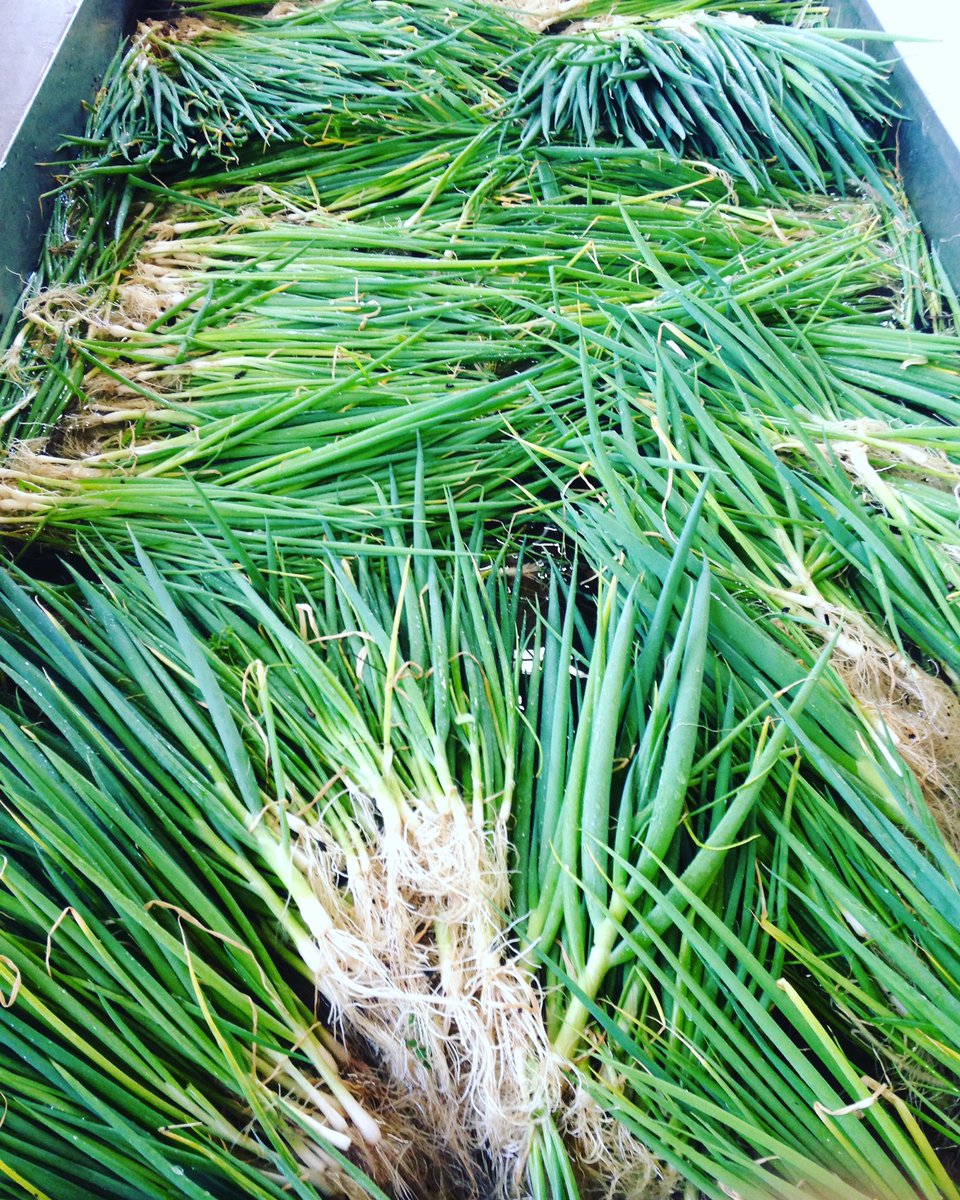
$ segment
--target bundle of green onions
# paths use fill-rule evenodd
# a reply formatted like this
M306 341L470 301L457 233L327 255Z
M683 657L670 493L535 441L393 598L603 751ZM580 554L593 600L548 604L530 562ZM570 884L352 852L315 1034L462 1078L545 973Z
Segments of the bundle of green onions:
M161 166L201 159L233 160L251 142L299 142L320 137L332 117L349 108L350 120L359 125L385 121L423 125L442 112L445 119L479 120L503 99L494 64L516 47L518 33L514 22L487 5L472 3L455 13L439 4L419 4L413 22L409 5L378 0L344 0L333 9L320 5L250 20L224 12L216 24L185 18L177 22L146 22L108 76L87 135L79 141L91 158L86 172Z
M41 519L50 533L86 512L113 520L143 508L144 489L189 470L202 489L214 480L219 494L246 497L253 510L246 524L260 525L263 499L315 501L317 514L338 522L369 511L393 487L408 507L418 456L427 462L427 513L443 518L449 488L462 515L478 510L493 518L515 509L520 488L540 493L546 477L531 470L525 444L546 442L576 457L586 431L579 366L551 348L575 312L577 324L607 330L611 312L623 307L646 322L683 317L683 308L659 280L665 263L701 295L724 298L731 286L760 313L783 321L770 278L792 281L790 320L818 321L845 316L852 304L887 315L898 283L880 219L865 204L800 215L638 198L630 207L559 196L548 204L517 203L464 225L425 217L401 236L382 221L290 213L250 215L261 193L244 190L220 212L175 210L154 225L112 296L101 288L50 290L28 310L28 320L67 355L61 386L13 416L12 430L22 433L5 467L6 522L20 527ZM196 494L169 489L165 517L196 508ZM54 417L53 436L23 436ZM524 247L534 225L542 228L536 253ZM41 358L36 391L51 377Z
M555 575L533 610L502 564L483 568L459 541L449 565L423 545L388 557L359 551L350 563L322 552L327 584L317 593L287 577L279 596L207 554L210 567L165 584L152 564L92 563L97 584L31 596L7 586L2 666L22 699L7 708L4 781L17 873L6 878L15 895L32 854L51 863L32 923L48 930L45 966L58 988L42 1004L44 969L9 944L14 1019L54 1030L74 1005L66 950L110 967L112 1003L87 1026L108 1044L156 1042L192 992L218 1053L192 1066L189 1093L158 1085L156 1051L128 1063L123 1085L154 1088L154 1104L190 1128L190 1149L213 1145L204 1171L222 1176L230 1146L238 1177L266 1158L278 1176L323 1186L322 1162L346 1115L357 1125L339 1149L376 1139L304 1014L276 1022L280 996L316 987L361 1061L345 1069L380 1115L379 1137L407 1153L358 1160L387 1185L432 1175L451 1196L490 1181L511 1191L522 1168L534 1196L558 1195L555 1181L614 1172L629 1195L652 1180L652 1161L626 1131L637 1101L618 1084L618 1048L635 1044L625 1066L656 1091L661 1041L646 980L663 977L686 941L687 966L674 977L671 1059L700 1014L692 971L703 913L748 912L769 885L763 924L723 925L726 956L750 968L734 1007L774 1005L801 1041L781 1067L813 1125L787 1127L784 1100L752 1118L759 1138L788 1140L789 1152L773 1174L787 1188L806 1177L846 1180L847 1195L938 1194L927 1140L876 1103L864 1119L819 1131L816 1104L834 1114L871 1096L812 1015L811 964L845 1000L842 981L817 952L801 888L833 889L862 958L859 993L896 996L901 1038L911 1059L949 1094L950 1033L930 1039L924 1014L938 994L937 982L883 920L884 896L913 894L921 913L955 886L956 870L902 770L871 740L835 685L815 693L827 656L806 671L783 646L753 631L741 605L691 569L696 510L672 558L642 546L619 567L638 574L628 591L604 571L591 624ZM848 842L867 835L912 860L911 883L877 850L853 893L847 864L828 875L807 823L833 823ZM146 1007L138 988L154 942L163 947L165 1000ZM222 1091L232 1085L259 1120L239 1133L224 1128ZM942 959L958 948L945 913L928 930L916 916L916 936ZM795 906L806 949L795 970L782 947ZM648 1123L642 1134L669 1160L684 1162L671 1133ZM577 535L599 564L608 554L583 509ZM202 902L196 874L201 865L232 921ZM772 1056L777 1024L766 1019L754 1034L756 1053ZM91 1036L73 1052L95 1066L106 1060ZM876 940L898 950L896 990ZM883 1027L883 1016L867 1005L860 1037ZM126 947L113 936L137 915L138 938ZM184 843L193 845L192 881L180 864ZM141 1110L129 1117L145 1137L152 1118ZM195 1153L177 1161L189 1179L199 1166ZM516 911L530 914L510 933L511 890ZM567 986L542 993L554 972ZM872 908L861 893L876 874ZM159 818L164 842L145 836ZM611 815L619 835L606 850ZM755 1187L771 1174L758 1163Z
M600 19L595 26L542 40L520 58L525 65L516 87L516 112L528 118L525 141L571 131L581 141L594 145L599 133L640 146L657 142L674 155L702 156L720 162L755 189L772 186L765 163L772 158L791 181L820 191L868 181L882 191L883 185L869 154L870 137L862 122L879 122L889 111L880 91L882 74L870 58L823 32L770 26L739 14L718 14L655 22Z
M870 157L871 135L863 122L877 124L891 113L881 93L882 74L867 57L823 29L795 28L695 4L672 5L670 18L657 10L538 40L508 16L477 2L453 12L432 0L411 6L370 0L342 0L335 6L277 6L264 20L218 11L216 22L147 23L108 77L83 147L89 157L84 177L103 172L182 169L206 158L236 160L248 144L299 143L325 137L346 118L353 129L374 138L420 128L441 118L478 127L497 119L507 127L523 121L523 144L570 130L592 145L600 128L639 146L658 141L672 156L688 151L715 160L757 189L772 182L763 161L775 156L786 178L817 190L867 179L882 192L883 185ZM781 13L782 5L763 4L759 11Z
M616 7L616 15L651 21L673 20L693 14L733 12L752 15L785 24L810 15L801 0L621 0ZM542 7L531 0L529 4L515 3L503 5L535 30L556 29L576 19L583 20L611 15L611 7L602 0L560 0ZM224 0L187 0L185 7L192 12L198 6L212 13Z
M644 0L545 7L519 22L503 10L375 0L255 4L192 0L179 21L149 24L114 64L54 218L37 282L3 339L1 524L19 561L0 582L0 910L1 1169L14 1193L40 1197L451 1197L924 1200L959 1196L951 1165L960 1146L959 831L960 625L958 308L871 141L893 109L876 67L794 4Z

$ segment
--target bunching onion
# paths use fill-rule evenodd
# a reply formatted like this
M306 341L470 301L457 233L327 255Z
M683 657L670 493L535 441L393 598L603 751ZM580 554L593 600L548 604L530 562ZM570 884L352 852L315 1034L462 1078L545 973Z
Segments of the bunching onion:
M363 0L261 4L195 0L141 28L112 66L56 205L38 273L2 338L0 519L10 553L0 588L0 1093L0 1171L10 1192L43 1198L446 1197L925 1200L956 1196L960 1043L958 870L960 587L957 304L876 144L895 109L880 70L807 5L653 0L503 7Z
M554 1179L612 1172L633 1191L656 1175L644 1141L676 1162L675 1131L635 1120L636 1093L624 1091L617 1055L652 1088L690 1088L682 1047L706 1016L703 971L744 973L742 987L712 1000L730 1030L741 1006L785 1017L798 1046L780 1067L798 1098L752 1114L760 1139L794 1139L777 1175L848 1178L849 1194L933 1192L928 1140L870 1092L822 1025L824 992L864 1008L858 1038L883 1025L875 1006L898 1002L904 1051L889 1050L892 1068L943 1076L949 1048L922 1032L937 981L900 947L898 985L871 939L864 943L858 997L822 963L824 986L811 986L810 954L785 954L795 923L806 946L817 945L818 893L828 887L854 946L882 923L891 881L925 911L953 887L954 866L907 775L825 676L828 655L797 664L805 639L752 634L747 612L692 560L703 496L673 552L600 541L590 503L569 512L570 531L600 566L592 618L552 569L540 600L523 596L524 572L476 559L457 537L449 566L423 543L404 555L327 556L319 591L287 578L278 592L228 567L208 544L208 569L180 571L166 584L151 561L92 563L93 583L30 595L10 585L4 667L23 700L7 720L5 790L24 858L40 851L83 863L89 896L63 876L33 922L58 922L44 951L53 980L60 946L96 956L118 915L141 913L126 975L110 980L118 1000L94 1026L101 1041L124 1037L143 974L136 965L159 939L168 976L182 981L160 1008L184 1004L191 989L217 1053L193 1065L190 1096L161 1087L153 1102L191 1126L193 1146L230 1144L240 1172L259 1158L321 1185L327 1142L347 1151L385 1186L429 1170L452 1192L487 1173L507 1189L521 1170L535 1195L553 1195ZM913 861L912 882L878 848L867 861L878 876L872 908L840 857L826 875L815 829L825 822L834 835L896 850ZM245 901L229 925L209 910L175 856L186 840L219 892ZM167 854L125 876L126 839L162 817ZM315 991L350 1056L297 1012L277 1015L278 998ZM63 1009L41 1004L11 953L16 1017L50 1028ZM208 1115L230 1083L260 1120L238 1137ZM786 1049L772 1015L750 1034L754 1057ZM944 913L918 936L948 955L956 940ZM867 1119L823 1129L817 1106L836 1114L864 1099ZM379 1127L344 1096L344 1080L379 1113ZM721 946L701 965L702 923ZM259 913L270 939L252 941L251 917ZM394 1160L380 1145L409 1147ZM666 977L678 952L686 966Z

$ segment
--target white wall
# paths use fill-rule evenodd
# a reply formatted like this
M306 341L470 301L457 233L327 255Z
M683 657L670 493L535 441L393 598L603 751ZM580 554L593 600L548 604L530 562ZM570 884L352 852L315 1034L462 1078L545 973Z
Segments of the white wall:
M0 162L4 158L23 116L26 112L77 10L80 0L32 0L31 4L18 0L0 0Z
M956 143L960 146L960 0L870 0L875 13L888 32L911 38L934 39L925 43L903 41L898 44L914 76L923 88Z

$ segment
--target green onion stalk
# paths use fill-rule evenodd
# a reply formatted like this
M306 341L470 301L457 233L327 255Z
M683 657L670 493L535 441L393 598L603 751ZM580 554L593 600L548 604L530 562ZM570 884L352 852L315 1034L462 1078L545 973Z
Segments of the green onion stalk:
M291 948L306 942L300 916L289 913L289 865L249 809L255 798L229 747L217 744L214 727L204 728L158 660L131 642L105 598L83 584L95 623L79 641L56 594L39 601L5 579L4 671L9 705L4 713L3 787L6 805L3 956L5 1048L94 1114L115 1114L142 1158L143 1170L169 1189L171 1171L191 1195L207 1195L194 1175L240 1179L256 1194L273 1195L271 1180L306 1197L359 1174L346 1154L364 1163L377 1153L380 1125L354 1093L349 1052L317 1018L309 970ZM108 652L111 641L129 661Z
M581 678L577 717L564 720L562 691L542 689L544 754L529 833L518 839L520 907L530 906L523 932L558 984L547 1000L548 1023L559 1054L594 1064L593 1094L688 1179L756 1194L934 1196L955 1194L936 1147L957 1137L954 1033L927 1024L937 1003L953 1004L930 960L946 971L957 946L949 915L958 869L912 778L890 745L878 746L828 664L832 645L819 654L800 629L765 627L701 566L693 533L707 508L704 488L669 557L645 531L611 521L597 502L578 502L565 517L565 527L591 562L605 562L623 583ZM564 672L574 635L561 623L549 620L544 655ZM643 631L624 658L625 633L640 611ZM839 943L851 959L834 957Z
M372 127L385 118L422 124L440 114L480 124L503 102L501 61L531 38L514 21L494 7L473 3L455 13L432 0L414 6L342 0L336 5L297 5L255 17L224 11L215 18L144 22L108 73L88 130L80 142L86 178L105 172L147 173L172 167L189 170L205 160L233 161L250 145L309 142L321 136L330 119L346 109L356 123Z
M881 193L886 188L875 164L874 128L892 112L883 90L883 73L868 55L845 44L833 31L772 26L747 15L702 13L654 22L615 16L540 41L517 54L522 68L515 97L516 113L526 119L525 140L548 139L566 133L587 144L615 139L641 146L660 143L670 154L709 158L757 189L776 187L764 164L771 156L792 185L820 192L867 181Z
M865 178L885 189L870 156L872 137L863 123L884 120L892 111L883 94L882 73L868 56L847 45L836 31L796 27L689 5L604 21L572 33L537 39L504 10L477 4L454 15L431 2L413 8L373 6L366 0L343 0L333 9L323 5L281 5L262 18L221 11L213 21L146 22L110 72L82 146L87 178L119 168L133 175L169 169L180 172L208 159L236 160L248 144L302 143L323 136L325 123L346 109L361 128L392 120L399 129L441 115L480 126L499 119L506 125L525 121L525 141L567 131L592 144L601 126L615 138L641 145L653 137L674 157L691 147L757 187L772 183L763 161L774 154L785 179L818 192ZM767 5L766 16L791 17L793 10Z
M306 1166L309 1185L348 1189L351 1177L317 1176L325 1139L387 1186L410 1189L431 1178L445 1195L472 1195L483 1179L503 1195L519 1195L532 1141L544 1123L563 1132L553 1153L563 1172L604 1170L599 1151L608 1122L551 1049L534 972L510 935L509 827L516 790L521 724L518 592L496 563L483 572L460 541L445 572L421 537L401 558L358 549L349 559L326 555L327 586L313 593L293 578L277 601L208 550L209 571L165 580L146 556L135 571L118 559L101 566L97 584L77 580L73 594L48 590L34 601L12 583L4 588L8 611L24 632L0 647L11 684L46 751L52 786L71 778L79 797L49 809L32 799L23 733L0 750L10 781L10 821L71 851L70 835L103 824L98 806L107 805L120 829L140 830L142 854L158 868L137 902L127 896L130 881L114 882L106 893L123 918L145 922L140 953L150 953L156 925L176 931L166 939L192 983L210 946L276 986L275 1005L312 990L354 1057L341 1063L346 1085L309 1060L309 1015L287 1062L249 1009L221 1011L233 995L205 969L194 990L212 1038L245 1083L247 1104L305 1131L299 1143L285 1127L287 1158ZM227 936L183 880L174 848L163 856L149 832L160 815L162 832L193 848L244 927ZM77 896L65 940L81 943L93 921L91 897ZM632 1178L649 1183L657 1170L646 1150L626 1135ZM189 1120L199 1142L225 1137L190 1094ZM273 932L266 946L252 941L252 911L262 911ZM128 1036L113 1007L100 1022L103 1038ZM345 1127L329 1134L314 1112L321 1099ZM347 1086L358 1089L377 1116L366 1123ZM11 941L7 970L24 972L22 949ZM38 1015L41 1025L69 1019L56 1004ZM251 1053L265 1076L262 1096L249 1063ZM27 1014L32 997L23 992L10 1012ZM116 972L113 945L102 950L104 969ZM110 881L91 867L94 897ZM195 1092L211 1085L199 1071Z
M807 822L833 819L881 896L913 845L914 889L897 892L922 915L957 872L896 754L882 755L809 640L764 632L698 561L696 540L705 491L672 553L628 532L613 544L601 510L579 501L564 520L597 576L594 618L576 591L550 563L476 558L481 532L437 558L418 519L412 545L355 542L351 553L324 553L325 583L318 588L231 568L208 543L203 567L98 557L70 589L5 587L8 700L3 756L12 832L32 830L71 861L87 862L94 849L75 838L136 836L150 872L135 895L103 865L51 935L51 969L61 943L88 954L87 929L103 942L98 959L123 995L106 902L137 929L140 955L159 937L181 978L189 981L210 1037L231 1063L254 1041L257 1063L277 1064L239 997L200 964L210 958L274 985L273 1007L303 1005L312 991L353 1056L340 1069L376 1115L385 1145L408 1149L395 1157L340 1148L384 1183L432 1177L453 1196L482 1178L509 1194L525 1187L537 1196L590 1194L590 1179L617 1180L628 1195L659 1186L649 1144L681 1171L700 1169L695 1139L635 1119L640 1095L685 1087L705 1107L715 1084L695 1076L702 1055L683 1055L686 1034L720 1005L726 1032L733 1017L718 991L708 1003L694 977L699 941L676 946L682 924L718 923L764 1006L776 994L800 1044L782 1065L798 1095L730 1128L715 1179L747 1148L780 1138L786 1159L758 1172L797 1187L819 1144L817 1178L844 1181L845 1195L898 1196L937 1177L920 1143L906 1141L879 1101L825 1137L813 1102L834 1113L864 1099L844 1027L806 1010L820 994L779 948L792 933L785 896L828 879ZM901 1039L922 1039L934 978L911 973L918 952L890 918L849 893L849 872L832 884L853 929L873 927L912 984ZM315 1132L301 1094L317 1072L297 1041L266 1122L300 1166L315 1159L281 1119ZM653 983L681 952L669 1072L660 1060L662 1032L652 1026ZM225 930L179 863L189 849L192 871L203 864L237 925ZM36 798L27 749L37 746L50 784L75 796L50 808ZM199 1142L225 1137L190 1093L189 1119ZM127 1037L117 1001L95 1027L99 1038ZM942 1111L944 1093L914 1076L926 1119ZM775 1020L762 1019L753 1055L776 1057ZM7 946L11 984L28 959L14 938ZM23 991L3 1018L32 1017L33 994ZM234 1109L268 1104L241 1069L247 1087ZM869 951L865 973L890 986L879 952ZM952 952L946 917L930 931ZM32 1019L62 1022L55 1000ZM46 930L58 919L54 898L38 923ZM334 1172L308 1186L347 1187ZM166 854L149 838L159 816ZM655 1076L627 1085L654 1058ZM127 862L125 843L114 847L109 863ZM637 1043L621 1067L610 1055ZM202 1070L193 1091L211 1095Z
M733 12L771 19L777 22L815 23L822 12L791 0L618 0L616 11L621 16L650 21L674 20L693 14ZM610 14L610 5L602 0L557 0L553 4L538 5L532 0L526 5L519 3L504 4L507 9L514 12L530 28L539 31L562 27L573 19L583 21ZM192 5L196 0L187 0Z
M82 550L65 585L0 582L2 838L0 1084L15 1100L0 1130L0 1172L33 1194L247 1195L385 1194L652 1195L681 1178L707 1196L952 1197L944 1150L958 1144L954 822L957 655L957 342L935 265L869 154L869 123L889 116L876 68L831 35L719 15L722 4L630 4L629 20L539 41L494 10L351 3L279 7L267 18L195 3L214 25L149 26L114 68L45 249L41 292L6 332L0 519L16 538ZM871 201L809 194L858 177L877 192ZM46 1131L66 1148L61 1167L42 1160ZM730 77L726 98L700 85Z
M48 536L101 514L110 523L150 511L157 483L168 479L168 514L191 519L199 501L182 476L230 501L233 528L263 525L257 507L239 524L234 514L248 497L274 498L286 510L313 503L314 520L358 520L394 488L408 509L418 453L430 463L428 509L442 520L448 487L462 506L493 515L516 508L518 490L542 487L542 477L529 470L524 441L575 453L585 431L579 369L553 350L574 317L606 329L610 311L626 305L646 320L684 319L683 307L663 284L664 264L689 278L695 295L726 296L730 286L760 313L782 320L773 281L792 281L793 317L843 318L853 298L889 314L898 279L888 264L884 227L865 206L826 211L801 227L796 213L744 212L677 199L638 199L628 215L622 203L511 204L465 228L429 217L400 238L378 220L350 221L318 214L254 216L247 205L261 196L241 191L223 210L174 210L156 222L121 284L45 293L32 302L7 386L10 448L3 475L5 524L23 533L41 522ZM545 229L536 254L523 246L534 219ZM24 342L28 327L41 335Z
M883 350L861 350L856 375L839 358L821 351L820 332L785 321L780 329L767 327L745 307L713 308L678 288L686 322L622 318L614 336L584 332L594 348L583 362L588 407L596 405L588 447L551 457L557 490L570 473L608 497L612 515L626 527L661 530L676 538L704 479L712 483L701 533L703 551L727 585L752 598L766 618L798 624L826 642L840 629L834 662L868 713L881 742L891 735L916 771L952 840L957 838L951 812L959 781L953 748L956 725L958 560L955 535L957 466L952 433L957 394L955 338L888 330ZM866 325L827 322L822 329L823 347L865 345ZM613 397L623 416L619 430L608 424Z

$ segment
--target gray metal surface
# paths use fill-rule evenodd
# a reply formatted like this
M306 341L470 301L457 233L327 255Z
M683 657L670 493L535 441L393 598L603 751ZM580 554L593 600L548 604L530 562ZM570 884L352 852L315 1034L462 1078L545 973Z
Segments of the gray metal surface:
M896 143L898 159L908 197L930 241L955 289L960 291L960 148L946 129L923 89L903 60L897 57L893 71L895 89L902 102L904 119L897 128ZM832 20L838 26L878 32L882 27L868 0L832 0ZM865 41L863 45L881 59L889 60L896 55L896 48L888 43ZM905 6L904 18L905 26L910 22Z
M36 264L44 229L49 217L51 203L40 199L56 185L49 164L62 157L59 147L64 135L81 132L84 123L83 102L93 97L104 71L139 0L0 0L0 324L11 310Z

